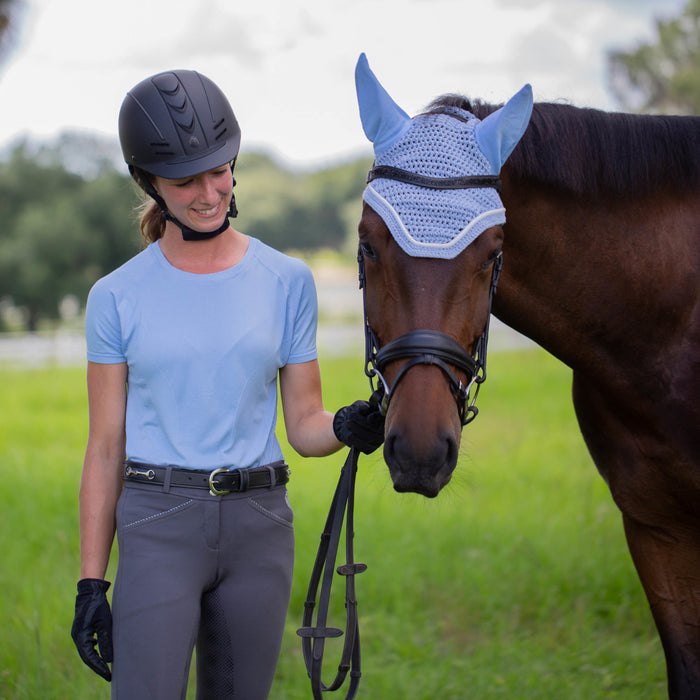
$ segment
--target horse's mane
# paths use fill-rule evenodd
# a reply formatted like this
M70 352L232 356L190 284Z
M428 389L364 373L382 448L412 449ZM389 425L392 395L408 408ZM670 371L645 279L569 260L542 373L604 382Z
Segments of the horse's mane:
M507 162L508 171L515 180L534 181L572 194L600 198L651 194L658 189L695 190L700 186L700 117L657 116L607 112L555 103L535 103L529 127ZM482 119L500 107L477 101L470 101L460 95L444 95L432 102L426 111L439 111L440 107L455 106L465 109Z

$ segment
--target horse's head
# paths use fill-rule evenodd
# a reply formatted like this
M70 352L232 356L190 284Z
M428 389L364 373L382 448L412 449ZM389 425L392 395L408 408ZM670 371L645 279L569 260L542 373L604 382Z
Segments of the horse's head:
M532 106L532 92L527 85L508 104L482 121L463 109L447 107L410 118L387 94L372 73L363 54L356 69L356 82L363 128L374 145L375 163L369 174L359 232L359 258L364 285L370 373L376 376L385 395L386 425L384 453L396 490L435 496L449 480L457 461L462 426L476 413L469 397L473 382L481 381L491 298L496 286L503 236L504 210L498 194L498 172L527 126Z
M457 460L463 420L469 419L475 408L460 403L468 404L470 381L478 369L459 365L458 350L444 343L447 372L438 364L442 336L426 336L435 343L429 347L418 333L414 336L408 334L425 330L438 331L454 341L470 360L476 353L477 345L488 320L490 286L494 264L501 249L503 234L501 225L490 227L454 259L414 258L403 252L378 214L365 202L359 227L360 253L365 271L367 322L380 353L394 341L413 337L416 343L409 354L396 350L396 358L381 362L380 370L390 399L387 406L384 458L389 467L396 490L417 492L434 497L449 480ZM415 359L420 360L399 379L399 373Z

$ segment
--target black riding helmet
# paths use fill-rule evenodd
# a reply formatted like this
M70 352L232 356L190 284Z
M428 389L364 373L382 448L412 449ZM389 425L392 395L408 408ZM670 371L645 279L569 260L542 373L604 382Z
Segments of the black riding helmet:
M172 221L181 228L184 240L200 240L214 237L229 227L228 217L222 226L211 232L194 231L177 220L169 213L164 201L152 186L149 175L156 175L171 179L190 177L228 163L233 169L240 145L241 131L229 102L221 90L209 79L195 71L175 70L157 74L142 81L126 94L119 115L119 137L124 158L134 179L160 206L165 218ZM237 212L233 195L227 216L235 217Z

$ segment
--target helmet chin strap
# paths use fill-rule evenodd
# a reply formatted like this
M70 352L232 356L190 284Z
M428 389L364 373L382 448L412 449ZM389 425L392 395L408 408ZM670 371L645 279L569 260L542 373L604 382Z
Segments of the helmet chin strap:
M144 176L137 178L135 170L130 166L130 171L132 175L137 182L145 191L159 205L163 218L174 223L181 231L183 240L188 241L197 241L208 240L217 236L227 230L230 226L229 218L235 218L238 213L235 201L235 196L232 194L225 220L219 227L211 231L197 231L187 226L176 218L170 213L164 200L158 193L148 178ZM233 178L233 187L236 183L235 178Z
M166 220L170 221L179 227L184 241L199 241L211 239L221 234L230 227L229 218L235 218L238 212L235 202L235 198L232 193L231 200L226 217L221 225L217 228L211 231L197 231L187 226L171 215L161 197L158 195L156 200L161 207L162 214Z

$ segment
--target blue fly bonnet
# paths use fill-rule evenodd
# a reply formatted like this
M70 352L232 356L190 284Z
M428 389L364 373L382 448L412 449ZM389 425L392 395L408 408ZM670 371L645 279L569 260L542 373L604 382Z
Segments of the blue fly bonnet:
M496 189L470 186L446 189L382 177L383 166L438 179L496 175L526 129L532 109L532 89L527 84L503 107L481 121L468 111L454 107L442 108L439 113L421 114L411 119L392 99L380 84L370 69L366 57L363 53L358 60L355 75L357 93L363 130L374 147L376 176L366 187L362 198L381 217L400 246L408 255L416 257L454 258L486 229L505 222L505 210Z

